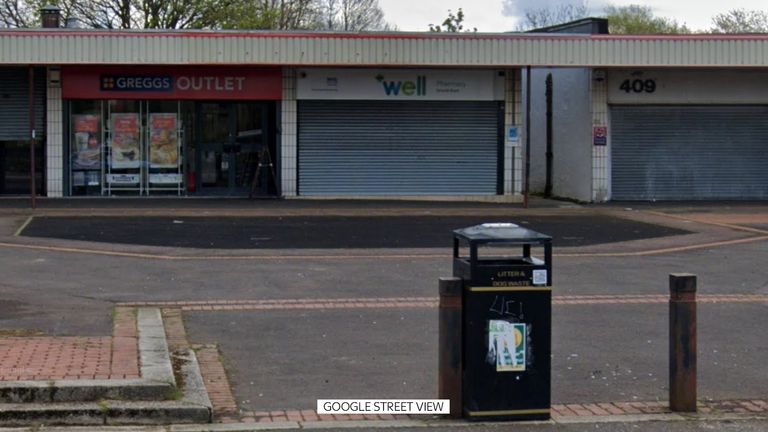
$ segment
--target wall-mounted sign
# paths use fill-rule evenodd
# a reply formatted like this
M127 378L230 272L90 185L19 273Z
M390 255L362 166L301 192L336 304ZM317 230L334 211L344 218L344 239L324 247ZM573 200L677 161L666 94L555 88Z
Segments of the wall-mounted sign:
M593 146L607 146L607 127L603 126L597 126L593 128Z
M297 99L389 100L464 100L468 101L495 100L503 100L503 91L497 93L495 83L498 76L494 71L438 70L342 69L319 69L301 69L297 75Z
M71 66L62 68L62 91L64 99L159 99L182 100L280 100L282 96L282 74L280 69L269 69L194 67L183 68L175 67L151 67L147 68L131 67L91 67Z
M626 69L608 71L608 104L768 104L768 83L764 72L752 70L677 70Z
M511 127L508 129L507 138L507 142L511 144L515 145L519 144L520 139L519 134L519 129L516 127Z
M155 184L178 184L182 182L182 175L175 173L166 173L162 174L149 174L149 182Z
M140 174L108 174L106 177L108 183L115 185L134 185L139 183L140 179Z

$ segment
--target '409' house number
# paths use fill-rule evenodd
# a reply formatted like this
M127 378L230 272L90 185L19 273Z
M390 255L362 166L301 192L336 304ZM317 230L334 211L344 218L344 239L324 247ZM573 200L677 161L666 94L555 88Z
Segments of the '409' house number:
M653 79L633 79L635 80L626 79L620 84L619 89L627 93L651 93L655 92L656 88L656 81Z

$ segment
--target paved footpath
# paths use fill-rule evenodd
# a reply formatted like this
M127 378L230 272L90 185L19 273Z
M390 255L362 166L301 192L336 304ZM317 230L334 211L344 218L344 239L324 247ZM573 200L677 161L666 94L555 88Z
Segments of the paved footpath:
M505 427L492 424L439 423L419 417L397 418L320 417L312 410L318 397L434 398L436 393L436 278L450 274L450 252L442 248L222 251L23 238L11 235L29 219L16 208L0 217L0 268L11 269L0 281L0 335L40 335L36 349L31 338L17 339L18 347L0 363L8 371L19 368L35 349L45 351L49 360L69 354L71 369L53 371L53 361L36 364L32 376L124 373L114 367L113 307L155 306L162 307L170 345L195 347L221 428L330 428L417 427L429 430L494 430ZM525 425L514 430L636 430L639 424L642 430L765 430L768 426L768 377L763 372L768 353L761 330L768 325L768 277L763 266L768 258L768 211L762 207L716 208L584 208L502 209L497 206L450 206L450 213L522 216L605 213L691 232L686 234L556 250L553 328L553 423ZM699 274L700 308L700 416L683 418L666 410L666 276L674 271ZM440 211L439 205L390 208L376 204L376 211L403 214ZM290 208L269 207L268 213L316 211L303 203ZM347 205L323 211L356 214L367 210ZM233 206L225 212L243 215L268 212ZM138 209L97 209L87 211L104 215ZM44 211L69 215L84 210L55 208ZM186 208L191 213L212 209ZM144 211L162 215L161 208ZM111 340L111 360L106 362Z
M22 332L11 333L11 337L0 337L0 381L12 381L89 380L124 379L139 378L138 347L138 336L134 311L128 308L116 308L114 315L114 326L113 335L100 337L26 335Z

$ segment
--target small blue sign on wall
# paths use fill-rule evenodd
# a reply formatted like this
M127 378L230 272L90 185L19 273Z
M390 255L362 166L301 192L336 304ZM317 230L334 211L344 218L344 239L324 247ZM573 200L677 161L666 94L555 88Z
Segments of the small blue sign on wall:
M603 126L593 127L593 146L607 146L607 127Z
M507 139L508 143L514 144L518 144L519 142L519 129L516 127L510 127L508 130L508 134Z

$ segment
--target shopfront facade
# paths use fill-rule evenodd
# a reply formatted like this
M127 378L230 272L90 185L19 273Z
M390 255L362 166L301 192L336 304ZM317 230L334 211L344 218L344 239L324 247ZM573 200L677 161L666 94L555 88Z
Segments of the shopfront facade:
M318 69L297 70L298 126L298 196L490 196L503 194L503 178L504 73L490 70L378 69Z
M668 200L768 200L768 124L765 120L768 115L768 84L766 72L752 69L734 70L619 69L596 72L596 76L605 79L594 88L595 112L601 114L597 119L592 143L597 152L596 164L602 168L594 180L597 186L595 200L659 201Z
M584 85L571 123L553 119L561 141L553 146L554 195L583 200L768 199L763 120L768 100L764 77L768 62L768 35L729 35L653 36L546 34L317 33L196 31L108 31L52 28L0 31L0 93L3 103L0 124L3 163L2 192L28 193L29 174L22 174L29 141L28 69L33 70L37 158L35 180L45 196L275 196L289 198L388 197L522 201L525 193L535 191L542 149L536 149L524 116L529 98L544 98L544 92L522 81L527 68L570 68L585 71L577 79L555 83L555 104L571 103L557 97L557 85Z
M222 195L227 196L276 195L278 182L275 166L278 162L276 141L277 115L281 97L282 77L280 69L247 68L91 67L70 66L61 68L61 89L64 124L63 196L151 196Z

